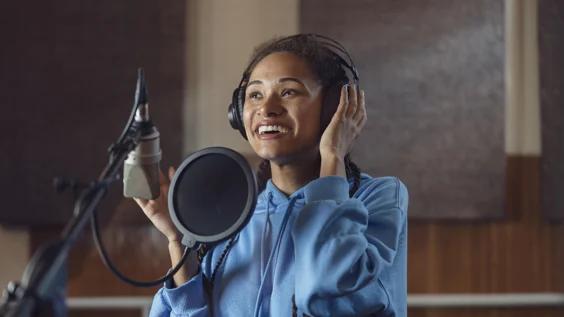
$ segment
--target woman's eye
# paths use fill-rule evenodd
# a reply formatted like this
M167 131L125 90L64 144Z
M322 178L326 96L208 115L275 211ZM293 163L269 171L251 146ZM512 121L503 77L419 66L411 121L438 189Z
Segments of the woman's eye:
M262 97L260 96L262 95L258 92L252 92L249 94L249 98L254 99Z
M296 95L297 93L297 91L292 89L288 89L284 90L282 94L283 96Z

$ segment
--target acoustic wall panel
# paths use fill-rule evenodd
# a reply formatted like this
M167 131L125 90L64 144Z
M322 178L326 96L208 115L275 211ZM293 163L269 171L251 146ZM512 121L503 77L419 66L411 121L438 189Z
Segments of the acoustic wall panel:
M150 112L160 132L164 168L177 163L181 160L185 45L185 3L181 1L160 2L156 1L72 1L68 0L36 2L31 7L14 0L4 1L0 13L5 26L0 31L2 50L0 85L0 99L2 103L2 129L0 182L1 196L4 202L0 210L0 224L30 226L64 224L71 218L73 203L71 193L59 195L52 189L52 179L57 176L84 181L96 180L108 161L108 147L116 141L126 123L133 105L138 66L144 67L149 91ZM138 207L121 195L122 184L114 184L99 210L109 217L120 206L128 205L140 221L145 217Z
M333 37L342 43L353 56L360 73L362 87L365 91L369 120L353 151L353 159L358 162L362 170L374 176L396 176L406 183L410 193L410 217L425 219L472 219L495 218L504 216L505 186L504 116L504 8L502 0L415 0L407 1L385 0L374 1L362 0L339 1L333 0L302 0L300 21L302 32L313 32Z

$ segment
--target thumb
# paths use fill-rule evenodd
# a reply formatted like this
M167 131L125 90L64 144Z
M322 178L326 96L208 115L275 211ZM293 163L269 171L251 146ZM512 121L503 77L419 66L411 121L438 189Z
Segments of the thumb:
M175 173L175 168L171 166L170 168L169 166L168 173L169 179L172 181L173 178Z

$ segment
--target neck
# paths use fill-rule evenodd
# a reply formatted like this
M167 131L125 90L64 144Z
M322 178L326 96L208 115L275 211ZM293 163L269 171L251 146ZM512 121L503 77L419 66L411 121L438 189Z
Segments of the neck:
M309 160L298 160L295 162L283 164L279 164L271 161L272 182L278 189L288 196L289 196L315 179L319 178L320 168L320 157L316 157L315 159Z

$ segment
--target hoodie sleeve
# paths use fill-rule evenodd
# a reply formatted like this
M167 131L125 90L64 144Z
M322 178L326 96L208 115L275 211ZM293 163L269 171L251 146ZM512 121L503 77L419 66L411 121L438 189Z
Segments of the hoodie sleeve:
M153 300L150 311L149 317L163 317L167 316L174 317L180 316L187 317L206 317L210 316L207 297L203 287L203 274L201 272L184 284L175 288L171 280L166 281L163 287L158 291Z
M313 181L305 187L305 205L297 217L292 228L292 234L295 250L296 306L304 313L317 316L347 316L360 313L369 313L382 308L387 309L390 304L389 291L385 288L395 286L382 283L381 274L391 267L403 239L408 201L408 195L405 186L396 178L391 177L370 179L361 186L353 198L349 198L349 184L344 178L336 176L327 176ZM400 274L397 284L405 283L406 274Z

